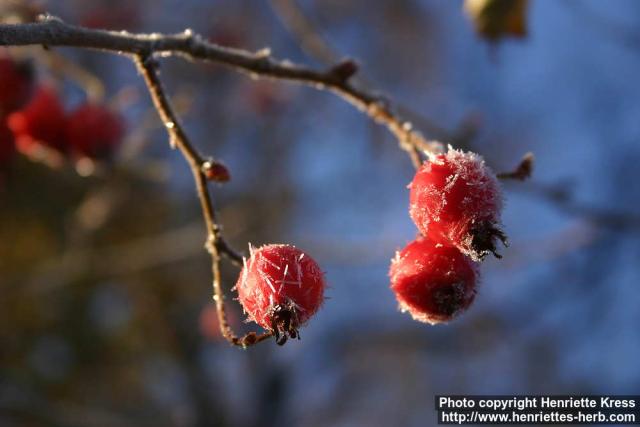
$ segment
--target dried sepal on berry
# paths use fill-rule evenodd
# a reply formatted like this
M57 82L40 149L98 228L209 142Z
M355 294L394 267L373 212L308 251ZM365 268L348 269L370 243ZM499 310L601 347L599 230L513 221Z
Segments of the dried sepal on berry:
M391 282L391 287L402 311L409 312L413 319L426 323L435 324L449 321L468 308L474 300L476 293L476 285L478 276L476 265L455 248L439 245L423 237L419 237L397 253L391 264L389 274Z
M325 285L323 273L315 260L305 253L291 245L277 244L269 244L256 249L251 248L251 257L244 264L236 285L239 300L250 321L254 321L264 328L273 332L279 345L284 344L288 338L299 338L298 329L313 316L322 304Z
M482 260L490 253L500 257L496 250L496 240L506 244L506 237L500 228L500 217L502 206L502 192L495 175L485 164L481 156L474 153L456 150L449 146L447 153L431 155L417 172L409 186L410 192L410 204L409 213L421 233L437 243L458 248L461 252L476 261Z

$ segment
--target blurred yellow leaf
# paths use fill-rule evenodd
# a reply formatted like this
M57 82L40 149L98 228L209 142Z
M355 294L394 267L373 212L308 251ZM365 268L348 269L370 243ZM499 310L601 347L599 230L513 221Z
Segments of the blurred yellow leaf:
M527 33L526 17L528 0L465 0L464 5L464 10L473 22L476 31L479 35L492 41L495 41L506 36L519 37L525 37Z

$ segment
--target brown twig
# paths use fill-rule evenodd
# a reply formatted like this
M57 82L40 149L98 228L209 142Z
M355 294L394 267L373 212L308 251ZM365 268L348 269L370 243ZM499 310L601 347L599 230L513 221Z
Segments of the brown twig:
M407 122L397 115L382 97L356 87L343 75L334 72L335 67L320 71L294 64L285 60L277 60L272 57L268 49L253 53L245 50L224 47L208 42L190 30L175 34L135 34L122 31L118 32L83 28L65 23L58 18L47 15L42 18L41 22L25 24L7 25L0 25L0 45L21 45L68 46L102 50L118 53L127 53L135 55L149 55L157 53L164 55L178 55L194 60L214 62L247 74L253 77L262 77L290 81L333 92L367 115L376 122L385 126L396 138L401 148L409 153L414 165L419 167L418 151L439 151L443 148L439 143L428 141Z
M122 54L131 54L144 80L154 105L169 135L171 147L178 149L189 164L193 175L207 230L206 248L211 255L213 279L213 298L216 304L221 331L225 338L232 344L244 347L255 344L273 336L273 332L250 333L242 337L236 336L227 323L220 268L221 255L225 255L236 264L241 264L243 257L231 248L223 238L213 202L208 189L205 165L213 160L203 158L191 143L176 114L159 77L155 55L178 55L194 60L211 61L251 75L291 81L331 91L356 107L376 122L385 126L396 138L401 148L407 152L416 168L421 164L420 151L442 151L441 144L427 141L406 122L393 112L384 99L357 88L350 82L350 78L358 70L356 64L349 60L341 62L323 71L319 71L275 59L267 51L251 52L223 47L207 42L189 30L173 35L151 34L137 34L89 29L67 24L57 18L48 15L42 17L40 22L27 24L0 25L0 45L15 46L21 45L66 46L102 50Z
M203 159L190 142L166 94L158 74L158 65L152 55L139 54L135 56L135 62L147 86L154 105L164 124L171 141L171 145L180 151L189 164L193 175L207 230L207 241L205 246L212 258L213 288L213 298L217 307L218 318L222 334L232 344L244 347L255 344L272 336L271 331L258 335L252 332L240 338L232 331L227 319L224 301L225 297L221 286L220 257L222 251L237 261L241 261L242 257L230 248L222 236L212 199L209 193L207 182L203 166L207 161Z
M297 0L271 0L270 4L275 13L282 23L309 58L327 66L338 63L341 56L327 40L318 27L307 15ZM432 120L404 105L399 104L396 99L394 104L398 113L416 123L433 139L444 141L451 143L468 141L474 136L476 129L470 128L467 119L463 122L452 132L445 129L438 125ZM356 82L365 86L370 86L369 82L360 73ZM341 62L349 62L344 60Z

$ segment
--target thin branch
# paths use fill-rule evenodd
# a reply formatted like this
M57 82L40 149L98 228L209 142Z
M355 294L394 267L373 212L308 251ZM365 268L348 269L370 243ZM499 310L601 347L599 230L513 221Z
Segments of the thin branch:
M247 51L222 47L205 41L190 30L171 35L153 34L138 34L88 29L67 24L53 16L43 16L41 22L28 24L0 25L0 45L15 46L21 45L66 46L101 50L122 54L130 54L144 79L154 105L169 135L171 147L178 149L189 164L193 175L207 230L206 248L211 255L213 279L213 298L216 305L221 332L230 343L244 347L255 344L273 336L273 332L250 333L240 338L234 334L227 321L221 281L220 263L222 253L238 264L242 262L242 256L231 248L223 238L212 199L207 186L206 165L212 160L203 158L191 143L178 118L160 80L155 55L179 55L188 59L214 62L250 75L292 81L333 92L366 114L376 122L385 126L396 138L401 148L407 152L416 168L421 164L420 151L442 151L442 144L427 141L406 122L395 114L383 98L355 87L349 80L357 70L356 64L349 60L341 62L321 72L313 69L274 59L268 50L252 53Z
M328 66L339 62L340 55L322 34L319 29L306 14L297 0L271 0L270 4L275 13L282 23L309 58L318 62L323 65ZM452 144L457 141L464 141L470 139L476 131L468 128L468 124L463 122L458 129L451 132L441 127L425 116L401 104L396 101L395 106L399 114L406 118L408 117L419 125L433 139L446 141ZM360 74L356 82L369 87L370 83ZM415 154L419 156L420 152Z
M176 147L182 154L189 164L193 175L207 230L207 240L206 247L212 258L213 288L213 299L216 305L219 323L223 336L234 345L245 347L255 344L272 336L271 331L258 335L252 332L242 337L236 336L229 325L226 314L224 293L221 286L220 255L221 251L231 252L234 258L243 258L231 250L222 237L221 229L217 221L215 208L207 186L207 180L203 167L205 161L191 144L165 92L157 71L158 65L153 56L139 54L134 57L138 69L143 77L154 105L169 135L172 147Z
M243 50L223 47L206 41L200 36L189 30L175 34L134 34L123 31L119 32L89 29L67 24L55 17L45 16L41 22L36 23L9 25L0 25L0 45L31 45L79 47L148 56L156 53L164 55L178 55L194 60L213 62L256 77L263 77L291 81L310 86L320 90L328 90L336 94L367 115L376 122L385 126L396 138L401 148L409 153L415 166L419 166L417 151L442 151L442 145L432 141L428 141L407 122L396 114L382 97L355 87L344 74L335 71L341 69L340 64L321 71L294 64L288 61L275 60L267 49L253 53Z
M153 57L138 55L135 59L136 64L145 81L155 107L169 135L172 147L178 148L190 165L195 180L208 233L208 246L213 245L217 256L219 252L226 255L240 266L242 262L242 255L231 248L224 239L217 221L215 211L207 187L207 180L202 167L209 160L204 160L190 142L171 104L166 95L156 69L158 64Z

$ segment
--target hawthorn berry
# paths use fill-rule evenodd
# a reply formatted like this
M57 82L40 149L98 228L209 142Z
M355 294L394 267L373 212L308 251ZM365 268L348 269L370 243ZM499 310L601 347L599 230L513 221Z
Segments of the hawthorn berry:
M489 253L493 253L496 257L501 258L496 252L496 239L501 240L506 246L506 238L499 227L502 204L501 190L495 174L486 166L483 159L475 153L458 151L450 147L445 154L432 155L417 172L409 186L410 192L410 201L409 214L422 234L437 243L458 248L461 252L476 261L482 260Z
M66 119L64 110L56 92L50 87L38 87L27 105L22 109L14 112L8 116L7 123L15 137L16 147L23 153L28 155L32 154L42 145L64 153L69 150L64 135Z
M250 320L254 321L264 328L273 331L278 344L283 345L288 337L299 338L298 328L307 322L310 317L318 310L323 301L325 283L322 271L314 259L294 246L282 244L270 244L252 250L250 258L246 261L236 284L239 300Z
M402 311L408 311L415 320L432 324L440 323L449 321L468 308L475 298L476 291L477 273L475 264L461 253L457 248L440 245L424 237L419 237L410 243L392 259L389 274L391 281L391 287Z
M94 159L109 159L121 143L125 133L125 125L122 117L104 106L86 102L70 113L66 123L65 136L70 147L76 154Z
M24 61L16 61L4 53L0 53L0 117L4 116L22 107L29 99L33 90L34 72L31 63Z

